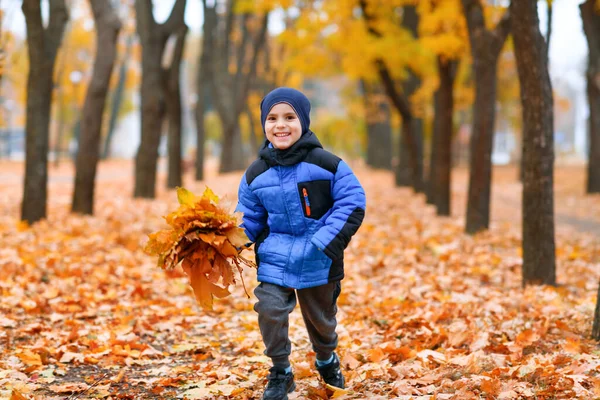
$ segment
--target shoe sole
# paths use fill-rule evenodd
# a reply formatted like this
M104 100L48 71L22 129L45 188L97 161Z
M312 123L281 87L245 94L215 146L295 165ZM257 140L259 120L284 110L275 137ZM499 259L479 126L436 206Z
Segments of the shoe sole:
M294 381L288 390L288 394L289 393L293 392L296 388L296 385ZM288 400L288 396L286 395L284 400Z

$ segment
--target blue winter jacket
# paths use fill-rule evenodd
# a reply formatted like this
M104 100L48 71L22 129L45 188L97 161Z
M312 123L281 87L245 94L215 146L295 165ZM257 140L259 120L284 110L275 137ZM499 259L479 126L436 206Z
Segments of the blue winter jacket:
M338 157L324 150L313 132L308 131L290 148L282 151L269 146L269 141L265 142L256 161L248 168L239 186L237 210L244 213L242 225L247 235L255 245L259 281L297 289L313 287L344 278L343 252L363 221L365 209L365 192L348 165Z

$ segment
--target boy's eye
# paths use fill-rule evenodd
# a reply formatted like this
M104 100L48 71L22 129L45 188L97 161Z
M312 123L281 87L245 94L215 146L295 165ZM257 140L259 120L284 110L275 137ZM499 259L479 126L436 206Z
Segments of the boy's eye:
M288 120L292 120L295 119L295 116L291 115L289 117L288 115Z

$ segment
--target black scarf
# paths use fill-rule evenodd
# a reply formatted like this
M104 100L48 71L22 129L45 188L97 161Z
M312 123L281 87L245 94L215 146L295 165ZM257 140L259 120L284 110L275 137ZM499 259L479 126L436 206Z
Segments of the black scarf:
M296 164L304 160L309 152L315 148L321 148L323 147L314 133L310 130L301 136L298 141L289 148L284 150L280 150L273 147L269 147L270 142L266 139L259 153L259 158L263 159L271 166L277 165L288 166Z

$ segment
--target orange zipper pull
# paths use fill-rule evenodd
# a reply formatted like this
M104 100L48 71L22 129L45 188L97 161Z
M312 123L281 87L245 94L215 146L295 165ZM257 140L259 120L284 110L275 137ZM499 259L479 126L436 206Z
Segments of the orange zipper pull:
M310 204L310 202L308 196L307 189L305 188L302 189L303 193L304 201L305 201L306 215L309 216L311 215Z

